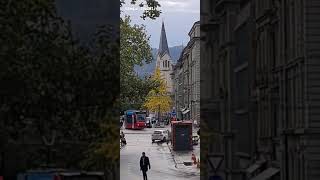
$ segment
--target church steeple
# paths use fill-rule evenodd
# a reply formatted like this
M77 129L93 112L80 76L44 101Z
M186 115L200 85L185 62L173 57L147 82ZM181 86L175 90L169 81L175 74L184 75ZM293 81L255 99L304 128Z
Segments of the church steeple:
M167 87L167 92L168 92L172 93L173 89L172 71L172 62L169 51L166 34L163 20L162 22L162 25L160 39L159 47L157 57L156 64L156 68L159 68L161 75L161 76L164 80Z
M161 34L160 38L160 42L159 46L158 55L162 56L167 53L170 55L169 49L168 46L166 34L164 24L164 22L162 22Z

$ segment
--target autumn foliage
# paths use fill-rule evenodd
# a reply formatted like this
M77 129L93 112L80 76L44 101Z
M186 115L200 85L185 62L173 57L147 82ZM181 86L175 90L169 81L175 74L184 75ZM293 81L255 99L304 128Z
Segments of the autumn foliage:
M158 87L153 89L149 92L145 102L144 105L145 108L152 112L158 112L160 106L160 112L166 112L170 111L172 101L167 91L167 88L164 80L161 76L161 73L159 69L157 68L152 78L154 78L152 79L160 85Z

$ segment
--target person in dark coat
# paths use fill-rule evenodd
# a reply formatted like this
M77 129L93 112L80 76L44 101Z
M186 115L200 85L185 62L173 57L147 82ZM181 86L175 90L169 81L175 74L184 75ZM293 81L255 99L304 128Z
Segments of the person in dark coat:
M143 180L147 180L147 174L148 168L151 169L149 158L146 156L145 157L145 152L142 152L142 157L140 159L140 170L142 171L143 175Z

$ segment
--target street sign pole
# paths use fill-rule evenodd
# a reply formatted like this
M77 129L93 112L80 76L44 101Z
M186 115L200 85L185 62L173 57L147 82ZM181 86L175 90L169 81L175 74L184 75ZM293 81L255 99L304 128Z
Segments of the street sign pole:
M160 103L158 106L158 123L160 123Z

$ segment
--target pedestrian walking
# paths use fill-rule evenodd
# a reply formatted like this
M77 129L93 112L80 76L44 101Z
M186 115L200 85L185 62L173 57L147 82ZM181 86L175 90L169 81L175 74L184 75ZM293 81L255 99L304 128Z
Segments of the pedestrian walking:
M140 170L142 171L143 175L143 180L147 180L147 174L148 168L151 169L151 167L149 159L146 155L145 157L145 152L142 152L142 155L140 159Z

